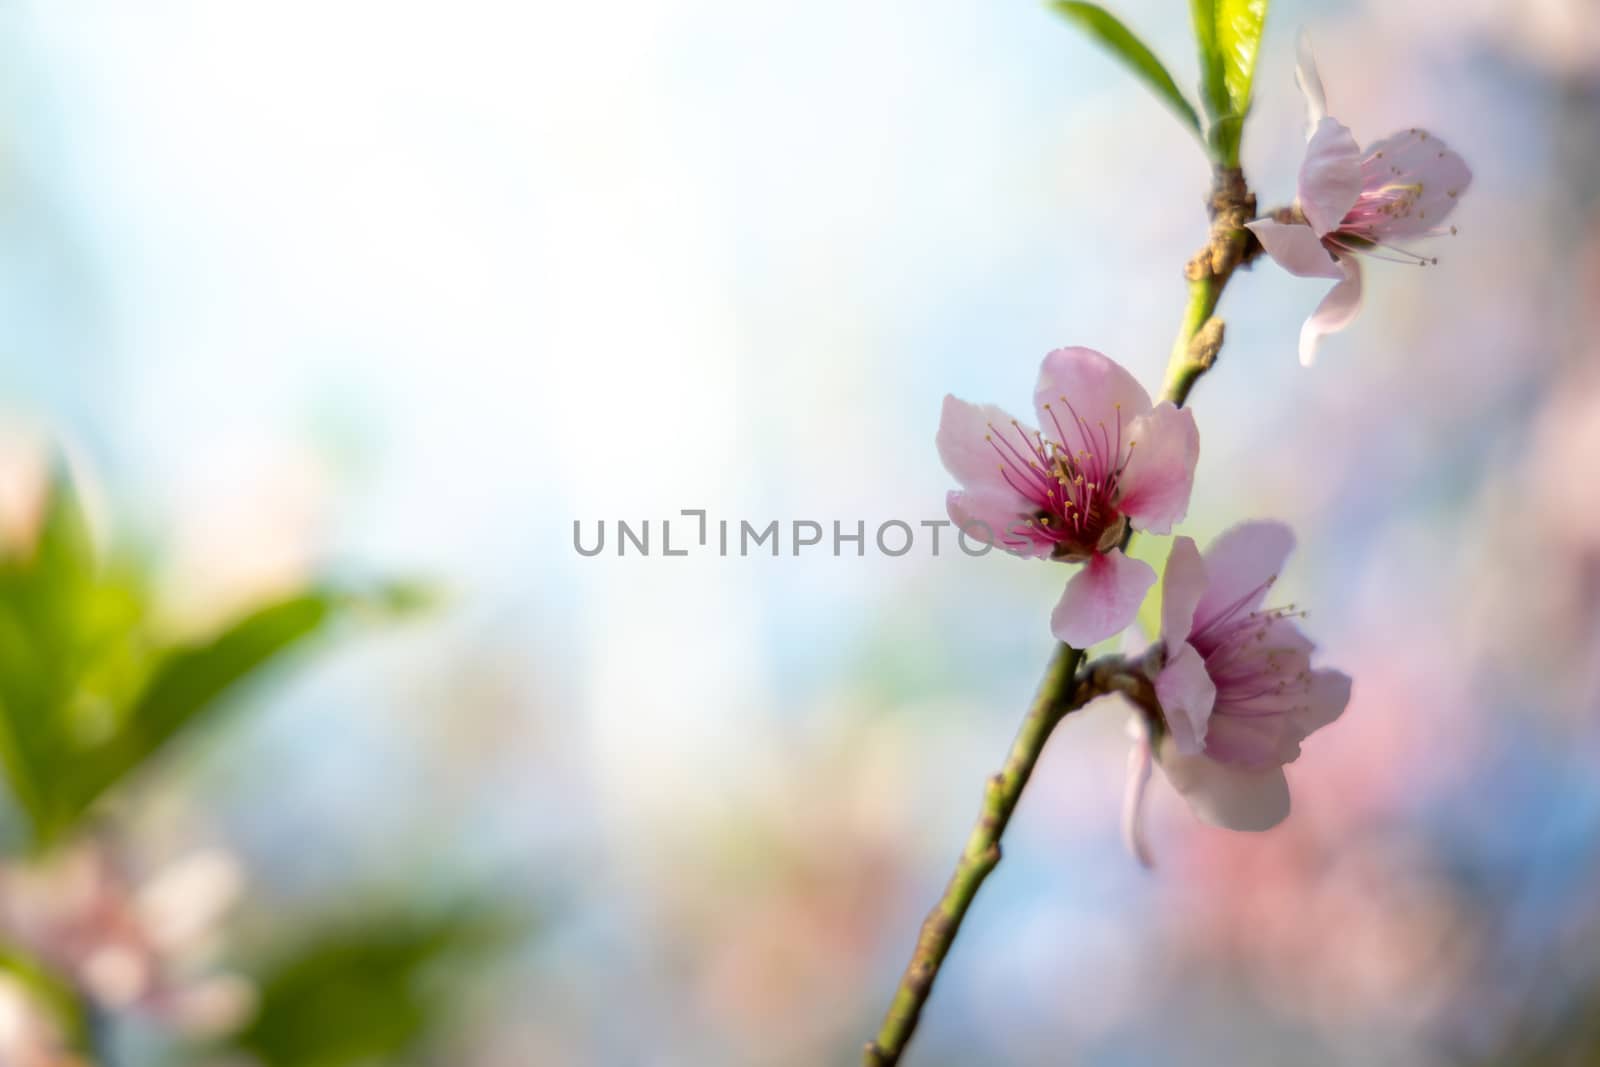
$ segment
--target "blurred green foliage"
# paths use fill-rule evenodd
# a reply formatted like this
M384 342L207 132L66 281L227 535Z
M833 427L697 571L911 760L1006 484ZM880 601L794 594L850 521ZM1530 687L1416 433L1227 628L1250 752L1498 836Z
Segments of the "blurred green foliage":
M388 615L425 606L428 599L417 586L395 586L361 594L325 586L301 590L225 623L216 634L196 642L166 641L153 619L149 581L138 563L126 559L102 561L94 546L78 497L65 471L58 467L50 482L38 531L30 544L5 545L0 556L0 758L22 826L10 841L41 851L65 838L98 800L182 732L222 710L240 686L346 612L365 611Z
M253 1022L233 1040L234 1046L267 1067L327 1067L390 1062L428 1042L441 1022L453 1015L469 983L463 981L464 973L482 966L527 935L533 919L497 901L480 901L426 910L402 901L368 904L361 912L306 925L254 975L261 999Z
M77 493L64 467L53 471L33 536L0 544L0 763L15 804L10 846L40 853L71 838L98 800L141 769L174 738L225 709L240 688L342 617L389 619L433 607L433 589L416 583L392 583L355 590L324 585L307 587L234 617L200 640L168 640L155 615L148 566L98 552ZM274 941L263 962L243 968L254 977L260 1004L249 1025L222 1043L268 1067L318 1067L394 1061L425 1041L452 1012L463 985L454 971L517 944L530 923L493 900L431 910L401 896L350 891L352 917L303 925ZM81 1048L90 1044L92 999L22 954L0 950L0 968L33 992ZM452 981L429 981L443 970Z

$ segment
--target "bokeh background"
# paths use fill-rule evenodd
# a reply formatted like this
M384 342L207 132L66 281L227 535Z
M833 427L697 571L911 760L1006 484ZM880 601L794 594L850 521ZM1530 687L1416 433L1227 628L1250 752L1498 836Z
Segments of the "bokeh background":
M14 3L0 11L0 376L8 537L27 538L42 441L65 451L101 545L138 545L164 626L188 634L320 575L399 576L438 588L437 604L394 625L356 626L295 655L115 791L93 834L140 878L200 854L225 862L233 902L210 928L251 1040L219 1039L157 1012L106 1013L77 1054L109 1064L796 1065L855 1062L1047 658L1060 569L996 556L580 557L572 522L660 519L704 507L713 521L938 519L948 482L931 445L944 392L1025 410L1040 356L1063 343L1099 347L1157 387L1182 303L1181 266L1204 236L1205 159L1185 131L1110 60L1037 4L970 0L561 4ZM1291 65L1296 28L1310 29L1333 110L1364 142L1421 125L1461 152L1476 173L1432 268L1372 265L1367 309L1308 372L1295 363L1295 332L1324 289L1261 262L1229 287L1224 358L1193 395L1204 451L1186 532L1202 540L1247 516L1290 520L1301 541L1286 581L1328 663L1356 677L1352 706L1290 769L1296 812L1265 836L1203 828L1162 784L1152 807L1156 871L1141 871L1116 837L1127 710L1103 701L1058 730L940 983L909 1061L919 1064L1591 1064L1600 1056L1600 10L1591 0L1275 3L1270 13L1243 159L1264 208L1291 200L1303 136ZM1189 84L1195 71L1186 6L1174 0L1111 3ZM48 1027L24 982L0 998L0 1037ZM49 869L19 853L10 863L52 895Z

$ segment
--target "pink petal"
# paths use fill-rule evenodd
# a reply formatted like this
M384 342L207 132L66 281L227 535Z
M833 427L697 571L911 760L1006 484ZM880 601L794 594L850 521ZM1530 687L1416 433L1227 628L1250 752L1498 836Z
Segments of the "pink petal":
M1130 660L1135 659L1147 652L1160 635L1151 635L1141 622L1124 630L1116 647L1117 653Z
M1297 63L1295 73L1296 81L1306 101L1308 114L1308 131L1314 130L1327 113L1325 93L1312 50L1309 34L1302 28L1297 38Z
M1166 776L1200 819L1212 825L1238 831L1264 831L1280 823L1290 812L1290 799L1287 781L1280 766L1265 770L1249 770L1220 764L1203 755L1187 756L1179 754L1170 737L1162 740L1159 761Z
M1153 765L1153 756L1148 732L1136 715L1135 719L1137 734L1129 755L1122 813L1121 830L1125 846L1144 868L1151 868L1153 863L1144 832L1144 808Z
M1186 516L1199 449L1198 429L1191 411L1178 409L1169 402L1163 402L1148 413L1135 419L1128 428L1127 435L1133 446L1120 481L1121 495L1117 506L1135 528L1158 534L1169 533L1173 524Z
M1306 155L1299 174L1298 193L1300 207L1310 225L1319 237L1335 230L1356 202L1363 185L1360 150L1349 130L1332 117L1324 117L1318 124L1307 146Z
M1321 338L1344 329L1353 321L1363 304L1361 264L1351 255L1338 260L1344 272L1344 279L1334 286L1302 326L1298 347L1299 358L1302 365L1308 367L1313 364Z
M1123 427L1152 408L1146 391L1128 371L1098 351L1082 347L1068 347L1049 352L1042 363L1035 393L1035 405L1042 427L1074 452L1085 446L1073 421L1073 412L1092 428L1103 422L1114 433L1120 422ZM1098 451L1098 445L1088 450Z
M1337 261L1310 226L1296 223L1281 223L1268 218L1247 223L1247 227L1257 236L1268 255L1284 269L1297 276L1339 278L1344 274Z
M1156 678L1155 690L1176 749L1182 755L1195 755L1203 749L1217 691L1201 657L1192 645L1184 643L1174 649L1170 645L1167 662Z
M1302 739L1319 729L1332 723L1342 714L1350 699L1352 683L1350 676L1335 670L1319 670L1314 672L1304 706L1293 712L1294 727Z
M995 405L974 405L948 394L944 401L936 442L941 460L948 471L965 489L981 491L990 495L1008 495L1016 501L1015 512L1032 511L1032 503L1012 486L1001 473L1002 453L1013 463L1021 465L1032 452L1027 437L1008 413ZM1007 444L1018 450L1024 459L1018 461L1007 449Z
M1294 545L1294 535L1287 525L1276 521L1259 520L1239 524L1225 532L1209 545L1204 555L1208 584L1194 611L1194 630L1203 629L1222 613L1231 611L1238 615L1247 614L1260 606L1273 580L1281 571Z
M1262 632L1261 642L1274 650L1276 660L1291 674L1309 667L1310 657L1316 646L1306 635L1293 617L1281 617L1271 621Z
M1287 712L1252 712L1245 714L1229 714L1220 707L1210 720L1204 750L1206 756L1216 762L1240 768L1263 770L1281 766L1298 756L1298 741Z
M1179 536L1173 541L1163 578L1161 638L1171 645L1186 641L1191 631L1196 608L1205 590L1207 582L1207 570L1194 541L1186 536Z
M1128 557L1119 550L1096 554L1069 581L1052 614L1051 629L1057 639L1075 648L1087 648L1120 632L1133 621L1145 595L1157 579L1154 570L1145 562Z
M1054 546L1052 542L1027 536L1025 515L1018 509L1016 494L1008 492L998 493L990 490L952 491L947 494L947 512L958 531L964 531L970 542L992 545L1019 556L1035 558L1049 555Z
M1363 164L1364 184L1369 192L1390 184L1421 185L1416 197L1405 213L1385 216L1372 228L1380 241L1403 240L1429 233L1439 227L1455 207L1460 195L1470 186L1472 174L1464 160L1437 138L1422 130L1412 130L1392 135L1369 147Z

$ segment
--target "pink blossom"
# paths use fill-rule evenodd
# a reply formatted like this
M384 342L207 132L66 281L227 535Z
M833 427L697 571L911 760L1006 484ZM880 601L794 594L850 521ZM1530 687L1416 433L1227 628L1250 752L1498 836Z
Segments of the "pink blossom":
M1362 305L1362 271L1357 255L1424 265L1437 261L1401 247L1396 242L1454 232L1443 224L1471 182L1471 172L1462 159L1437 138L1418 128L1394 134L1361 151L1349 129L1327 114L1324 91L1306 40L1302 35L1297 79L1307 100L1310 126L1306 155L1299 174L1296 208L1248 224L1266 251L1280 266L1299 276L1332 278L1338 282L1304 324L1298 341L1301 364L1312 364L1320 338L1348 327Z
M1156 576L1150 565L1126 556L1120 549L1129 528L1165 534L1186 514L1198 452L1198 432L1192 414L1166 402L1153 406L1147 393L1125 369L1097 351L1074 346L1049 352L1042 364L1034 401L1043 434L992 405L977 406L947 395L936 440L941 460L963 488L947 495L947 512L968 537L1022 556L1086 564L1067 584L1050 622L1057 639L1080 649L1115 635L1131 622Z
M216 926L241 889L239 872L232 859L218 852L198 852L173 863L138 885L105 843L88 838L33 862L16 862L0 867L0 935L61 974L105 1011L141 1010L185 1033L208 1036L234 1027L253 1009L254 990L242 979L208 969Z
M7 973L0 972L0 1065L7 1067L87 1067L86 1061L73 1054L63 1029L46 1004L21 980Z
M1153 681L1162 721L1144 724L1136 737L1125 830L1135 855L1146 856L1137 820L1154 732L1155 755L1168 779L1202 820L1228 829L1254 831L1270 829L1289 814L1290 800L1283 766L1298 757L1303 739L1342 714L1350 695L1350 679L1339 671L1310 669L1311 642L1302 634L1292 610L1263 608L1263 602L1294 545L1291 531L1281 523L1260 521L1237 525L1217 539L1202 557L1191 538L1175 538L1163 582L1161 666Z

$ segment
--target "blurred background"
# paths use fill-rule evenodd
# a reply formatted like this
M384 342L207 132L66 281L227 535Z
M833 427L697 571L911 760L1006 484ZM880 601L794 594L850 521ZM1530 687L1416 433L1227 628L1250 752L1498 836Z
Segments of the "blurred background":
M938 520L949 481L931 446L944 393L1026 410L1040 356L1066 343L1099 347L1157 388L1183 301L1181 266L1205 236L1206 161L1188 134L1107 57L1037 4L970 0L561 4L149 3L7 4L0 15L0 700L10 801L0 906L0 1064L805 1065L856 1061L1048 657L1061 569L1004 557L855 554L580 556L572 529L706 509L712 522ZM1325 289L1261 261L1226 293L1227 349L1193 397L1205 444L1186 532L1203 541L1246 516L1288 519L1301 536L1286 582L1328 664L1356 677L1352 706L1290 769L1295 814L1265 836L1204 828L1162 783L1153 801L1154 873L1127 857L1116 836L1128 710L1103 701L1058 730L939 983L910 1064L1600 1064L1600 10L1592 0L1275 3L1268 22L1243 158L1264 209L1291 201L1304 138L1293 34L1310 29L1333 111L1365 142L1417 125L1446 140L1476 172L1432 269L1370 264L1367 308L1307 372L1294 359L1297 327ZM1175 0L1118 0L1110 5L1192 85L1188 7Z

